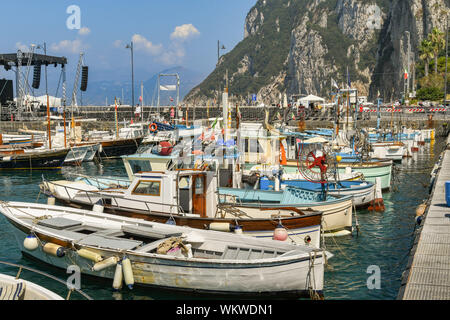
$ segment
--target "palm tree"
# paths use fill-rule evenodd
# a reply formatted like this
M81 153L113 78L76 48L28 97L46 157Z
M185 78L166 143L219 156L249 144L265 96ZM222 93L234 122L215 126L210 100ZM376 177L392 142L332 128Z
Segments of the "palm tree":
M429 40L431 43L432 48L433 52L433 57L435 61L435 74L439 73L438 72L438 61L439 53L445 46L444 32L440 31L438 28L434 27L431 32L428 36Z
M420 49L420 59L424 61L425 67L425 77L427 77L429 73L429 65L430 61L434 56L433 46L431 41L427 39L425 39L421 42Z

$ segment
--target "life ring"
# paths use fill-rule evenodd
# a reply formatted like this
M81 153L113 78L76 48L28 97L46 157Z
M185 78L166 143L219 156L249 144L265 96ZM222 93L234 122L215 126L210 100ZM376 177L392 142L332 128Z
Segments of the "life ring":
M153 132L157 131L158 129L158 127L156 123L152 123L149 127L150 131Z

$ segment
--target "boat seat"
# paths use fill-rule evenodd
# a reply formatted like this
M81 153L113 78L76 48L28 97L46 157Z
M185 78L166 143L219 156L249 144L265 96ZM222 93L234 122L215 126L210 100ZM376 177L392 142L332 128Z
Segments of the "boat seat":
M247 260L262 259L273 258L278 257L280 253L276 251L270 250L264 250L256 248L248 248L231 246L227 246L225 249L221 258L227 260Z
M104 236L91 234L85 237L79 241L79 245L84 245L97 247L113 249L118 250L132 250L139 246L143 243L142 241L126 239L118 238L119 237Z
M133 234L150 238L157 239L164 239L172 237L179 237L183 234L181 233L167 233L159 232L155 231L152 227L145 226L139 226L126 225L122 226L122 231L126 233Z
M78 241L86 237L86 234L81 233L79 232L67 230L58 230L54 228L46 227L42 226L41 229L47 232L49 232L54 233L63 238L70 239L74 241Z
M3 285L5 284L0 284L0 301L21 300L23 300L25 295L26 286L25 282L21 281L17 281L17 282L13 284Z
M57 217L55 218L51 218L39 221L38 224L39 225L59 230L61 230L81 225L82 223L74 220L61 217Z

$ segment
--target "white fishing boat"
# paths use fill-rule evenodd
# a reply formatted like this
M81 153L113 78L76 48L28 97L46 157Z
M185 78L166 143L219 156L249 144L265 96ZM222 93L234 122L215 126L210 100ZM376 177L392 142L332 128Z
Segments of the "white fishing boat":
M85 293L74 286L68 285L68 282L46 273L26 266L4 261L0 261L0 265L7 266L8 269L15 268L18 270L15 276L4 274L0 274L0 301L21 300L64 300L60 295L34 282L23 279L23 275L28 274L38 275L46 278L53 284L58 284L64 288L67 292L66 300L70 300L73 291L88 300L92 300L92 298ZM26 241L30 241L29 237Z
M272 238L275 230L279 223L286 227L290 241L300 244L306 244L320 248L322 212L316 208L312 210L305 206L300 210L288 206L269 213L264 211L253 210L252 214L220 202L217 192L217 178L213 171L189 170L179 170L171 171L167 170L162 172L156 171L137 173L129 186L123 186L123 181L118 181L115 188L100 188L105 182L92 179L83 179L76 181L61 180L57 181L44 181L40 186L42 192L72 206L82 206L89 209L96 207L100 204L102 210L109 213L165 223L170 220L177 224L202 229L211 229L231 232L238 228L244 233L262 238ZM349 210L351 227L351 199L345 202L345 207ZM113 181L108 178L109 184Z
M401 161L405 153L407 153L407 147L404 143L400 142L396 142L380 142L372 143L371 146L373 151L369 154L373 158L386 159L390 159L396 161Z
M0 274L0 301L11 300L64 300L62 297L51 291L30 281L28 281L3 274Z
M311 292L321 294L324 286L324 269L325 257L330 258L332 255L322 250L306 246L294 245L281 241L261 239L244 235L207 230L201 230L116 216L85 210L39 204L14 202L1 202L0 211L11 225L21 251L39 260L54 266L65 269L69 266L77 265L83 274L109 279L114 289L119 290L124 283L130 290L135 285L141 285L194 292L246 295L280 295L311 296Z

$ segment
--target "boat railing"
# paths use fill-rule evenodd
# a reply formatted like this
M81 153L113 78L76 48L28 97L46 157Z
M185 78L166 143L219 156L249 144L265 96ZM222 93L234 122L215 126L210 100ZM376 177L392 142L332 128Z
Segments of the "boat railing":
M107 184L107 182L102 182L100 179L102 178L93 177L81 174L75 173L69 173L69 176L77 177L86 179L90 179L94 180L97 184L98 186ZM109 177L104 180L108 180L112 182L112 183L116 183L117 186L124 186L124 184L127 184L128 187L131 183L129 180L122 179L117 178L113 177Z
M105 198L115 202L115 206L111 205L113 207L120 209L132 210L136 210L136 207L131 207L120 205L117 198L124 199L120 197L116 197L112 195L105 194L109 190L90 191L78 188L71 186L64 185L53 182L48 181L43 178L43 185L42 183L44 193L49 194L53 196L56 191L52 192L48 186L48 184L63 188L69 200L74 201L82 201L79 197L75 199L75 196L80 195L80 192L86 195L90 205L94 205L101 200L102 205L105 206ZM172 208L176 208L176 214L181 214L185 215L185 212L179 204L172 204L168 203L147 201L135 199L125 199L136 203L144 204L148 212L151 214L152 210L148 205L156 205L165 207L169 207L170 213L172 215ZM73 197L68 190L73 190L77 191ZM94 202L95 198L101 197ZM92 196L94 200L90 197Z
M56 277L49 274L32 268L17 264L0 260L0 264L6 265L12 267L18 268L18 271L15 277L16 280L19 280L23 270L25 270L38 274L55 281L63 285L67 288L68 292L66 298L66 300L70 300L71 295L73 291L77 292L79 294L83 297L88 300L93 300L91 297L81 290L76 288L71 288L66 284L68 283Z

